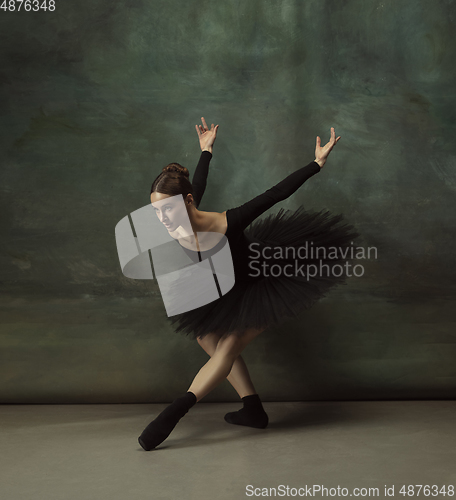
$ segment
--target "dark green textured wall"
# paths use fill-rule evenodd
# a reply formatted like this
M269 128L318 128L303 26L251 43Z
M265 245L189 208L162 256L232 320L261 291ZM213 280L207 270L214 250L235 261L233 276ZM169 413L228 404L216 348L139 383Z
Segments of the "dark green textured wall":
M171 330L156 282L127 280L120 271L113 228L127 214L147 204L150 184L163 166L175 160L193 171L200 154L195 127L201 116L220 125L205 198L199 209L220 212L252 198L313 159L317 134L326 142L332 125L342 138L320 175L309 180L299 191L267 212L300 206L342 214L363 234L360 245L378 248L378 259L364 260L365 275L338 289L298 319L265 331L243 353L256 387L264 400L294 400L454 398L456 392L455 277L456 103L455 2L447 0L413 1L298 0L280 1L129 1L87 0L57 3L55 12L0 12L1 150L1 272L0 401L4 403L122 403L170 401L187 388L208 357L197 344ZM226 380L203 401L238 400L237 395Z

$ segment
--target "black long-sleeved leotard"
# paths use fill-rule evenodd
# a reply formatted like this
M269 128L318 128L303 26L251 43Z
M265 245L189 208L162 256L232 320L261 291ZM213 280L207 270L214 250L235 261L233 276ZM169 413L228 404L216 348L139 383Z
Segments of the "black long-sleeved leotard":
M264 212L280 201L284 200L290 196L309 178L320 171L321 167L314 161L289 175L283 180L271 188L249 201L238 207L227 210L228 228L229 233L242 231ZM209 151L203 151L201 155L193 177L192 183L194 190L194 196L197 206L199 206L206 187L206 182L209 169L209 165L212 155Z
M244 233L245 229L264 212L280 201L284 200L290 196L309 178L319 172L322 168L314 161L289 175L283 180L271 188L240 206L226 210L227 228L225 235L228 239L233 260L236 281L246 279L248 271L248 247L249 241ZM196 205L199 206L206 187L206 182L209 169L209 164L213 154L208 151L203 151L201 155L193 177L192 183L194 191L193 195ZM205 257L205 252L198 252L201 261ZM213 250L207 251L207 255Z

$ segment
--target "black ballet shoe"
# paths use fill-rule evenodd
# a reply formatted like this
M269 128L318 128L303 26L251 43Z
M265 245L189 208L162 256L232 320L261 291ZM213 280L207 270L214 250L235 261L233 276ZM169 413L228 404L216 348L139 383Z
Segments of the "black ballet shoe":
M145 451L149 451L151 450L163 442L170 434L179 421L197 401L196 395L191 392L187 392L185 395L174 400L173 403L166 408L147 426L139 437L138 442Z
M259 428L263 429L267 427L269 421L267 413L265 412L258 394L242 397L242 399L244 406L241 410L227 413L224 417L225 421L230 424L247 426L255 428Z

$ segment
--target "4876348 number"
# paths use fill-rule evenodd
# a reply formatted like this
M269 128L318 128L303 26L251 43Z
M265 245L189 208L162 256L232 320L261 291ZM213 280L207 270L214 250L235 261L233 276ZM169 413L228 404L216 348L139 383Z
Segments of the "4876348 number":
M398 493L404 497L410 497L415 496L420 497L435 497L439 495L445 496L454 497L455 493L454 484L448 485L442 485L439 489L439 486L435 485L403 485Z
M54 11L56 7L55 4L55 0L3 0L0 6L0 9L2 9L6 12L7 11L13 12L14 11L35 11L35 12L40 10L45 11Z

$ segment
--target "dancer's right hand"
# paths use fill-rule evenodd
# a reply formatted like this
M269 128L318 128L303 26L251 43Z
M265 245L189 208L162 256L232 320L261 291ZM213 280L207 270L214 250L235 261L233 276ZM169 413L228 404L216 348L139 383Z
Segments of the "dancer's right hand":
M201 148L202 151L207 150L212 153L212 146L215 141L217 132L219 125L214 126L212 123L210 131L205 121L204 117L201 118L203 126L199 125L195 125L198 135Z

